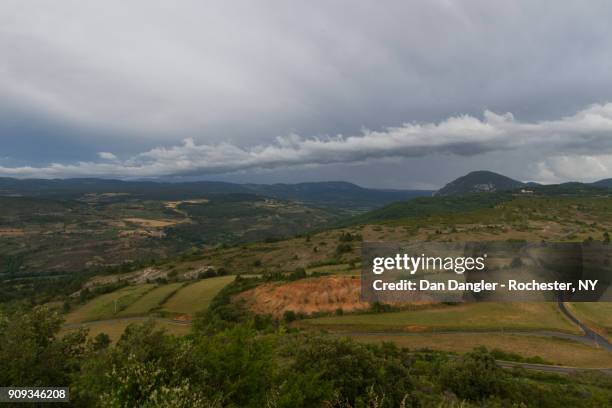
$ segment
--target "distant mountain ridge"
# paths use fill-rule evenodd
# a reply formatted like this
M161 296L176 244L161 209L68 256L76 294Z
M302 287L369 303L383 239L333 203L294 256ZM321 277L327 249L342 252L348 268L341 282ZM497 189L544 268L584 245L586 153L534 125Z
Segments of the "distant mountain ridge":
M471 172L450 182L434 193L434 196L445 196L462 195L474 193L482 193L505 192L524 188L525 190L548 194L563 194L583 192L595 192L601 189L608 189L612 188L612 178L604 179L592 183L570 182L546 185L533 182L522 182L494 172L481 170Z
M340 181L299 183L295 184L243 184L209 181L184 182L126 181L107 179L80 178L72 179L26 179L0 178L0 196L18 196L61 199L77 199L87 194L121 193L152 200L180 200L198 198L213 194L231 194L235 193L254 194L280 199L301 201L313 204L349 209L373 209L397 201L401 201L421 196L431 196L432 190L384 190L366 188L347 182Z
M611 188L612 188L612 178L606 178L608 179L603 179L593 183L591 184L598 187Z
M522 187L526 186L526 184L508 177L489 171L473 171L464 176L460 177L449 183L435 193L438 196L463 195L461 194L477 193L496 192L513 190Z
M438 214L446 214L468 212L483 209L489 209L514 199L518 196L540 196L553 197L557 196L586 197L612 197L612 179L606 179L593 183L570 182L558 184L544 185L532 182L524 183L490 171L476 171L467 174L449 183L430 197L418 197L408 201L392 203L340 222L341 226L357 225L413 218L426 217Z

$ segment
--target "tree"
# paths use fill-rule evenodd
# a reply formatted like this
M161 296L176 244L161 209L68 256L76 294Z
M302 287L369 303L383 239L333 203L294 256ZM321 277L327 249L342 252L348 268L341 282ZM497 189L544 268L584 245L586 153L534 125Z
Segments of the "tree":
M440 381L442 385L450 389L459 397L475 401L482 400L492 395L503 395L505 391L503 385L507 375L496 363L494 358L484 347L480 347L462 357L456 361L451 361L445 364L442 368L440 376Z
M286 344L284 351L292 357L294 362L289 368L291 373L317 373L316 380L325 391L325 401L331 398L346 402L344 406L367 406L363 403L371 398L369 394L385 395L385 406L392 407L400 406L400 401L413 389L411 375L398 356L388 350L362 345L347 339L339 339L322 336L307 336L303 335ZM313 377L309 381L316 381Z
M81 372L73 378L73 396L80 406L118 406L122 407L141 406L161 407L172 396L173 402L170 406L208 406L199 402L205 400L202 394L192 388L189 376L192 360L184 357L191 352L191 344L174 337L166 335L162 330L155 329L153 321L140 325L129 325L114 347L100 349L83 362ZM104 342L100 337L93 341L99 345Z
M286 310L283 315L283 320L288 323L295 321L297 317L296 318L296 313L292 310Z
M0 384L7 386L47 386L51 384L59 386L68 386L70 374L78 369L78 360L86 351L86 331L82 330L73 331L61 336L59 334L63 320L58 314L43 306L39 306L29 311L20 310L10 315L0 315L0 380Z
M348 243L343 243L336 246L336 254L339 255L352 251L352 245Z
M98 333L100 334L96 335L92 342L92 346L93 350L102 350L108 348L111 343L110 337L105 333Z

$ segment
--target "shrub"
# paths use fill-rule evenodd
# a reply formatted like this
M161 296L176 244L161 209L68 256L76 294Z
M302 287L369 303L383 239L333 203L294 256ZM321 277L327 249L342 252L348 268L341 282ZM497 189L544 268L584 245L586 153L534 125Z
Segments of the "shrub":
M302 279L308 276L304 268L297 268L291 273L290 278L293 280Z
M520 257L516 257L514 258L513 258L510 264L511 267L514 268L522 267L523 265L523 263Z
M457 360L448 362L442 367L440 374L440 380L442 385L450 389L458 396L462 398L474 401L479 401L493 395L503 395L505 392L503 385L507 375L496 363L492 354L487 351L485 347L480 347L469 353Z
M292 310L286 310L283 315L283 320L288 323L295 321L297 317L296 318L296 313Z
M352 251L352 247L351 244L345 243L341 243L343 244L339 244L336 248L336 253L340 255L341 254L347 253Z

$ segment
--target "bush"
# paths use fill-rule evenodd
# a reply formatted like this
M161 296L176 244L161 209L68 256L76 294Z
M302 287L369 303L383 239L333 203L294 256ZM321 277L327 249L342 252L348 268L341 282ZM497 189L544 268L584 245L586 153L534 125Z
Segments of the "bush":
M347 243L342 243L344 244L339 244L336 248L336 254L340 255L346 253L351 252L352 250L352 245Z
M511 262L510 265L510 267L514 268L518 268L523 266L523 263L520 257L514 257Z
M204 271L203 271L198 274L198 279L205 279L214 277L218 276L217 270L216 272L214 268L209 268Z
M342 232L339 237L339 241L342 242L362 241L362 236L359 234L352 234L349 232Z
M390 312L396 310L392 305L378 302L375 302L371 304L370 311L374 313L383 313Z
M283 315L283 320L288 323L295 321L297 317L296 318L296 313L292 310L286 310Z
M302 279L307 277L307 274L304 268L297 268L291 273L290 278L290 279L295 280Z
M455 361L450 361L443 366L440 373L440 381L442 385L450 389L458 396L462 398L474 401L480 401L492 395L505 395L504 382L508 375L496 364L495 359L484 347L480 347L462 357Z

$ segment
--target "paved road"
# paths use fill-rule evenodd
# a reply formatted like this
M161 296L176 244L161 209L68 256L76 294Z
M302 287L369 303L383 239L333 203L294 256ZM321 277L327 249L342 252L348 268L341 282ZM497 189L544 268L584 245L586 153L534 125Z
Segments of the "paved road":
M570 311L561 297L564 297L560 292L557 296L557 303L560 310L568 319L581 328L584 333L584 338L597 347L600 347L612 352L612 344L607 339L596 332L589 327ZM556 276L555 272L550 270L543 264L539 258L533 256L529 253L529 249L539 244L529 244L521 248L521 254L529 258L541 269L548 272L550 276ZM571 231L567 234L573 234L575 231Z
M586 368L540 364L507 361L503 360L495 360L502 368L511 368L520 367L529 370L556 373L568 374L578 372L602 372L612 375L612 368ZM431 334L435 335L442 334L453 334L457 335L466 334L500 334L500 331L459 331L441 331L437 332L414 333L400 332L337 332L332 334L338 336L378 336L382 335L387 336L418 336L424 334ZM591 340L585 338L585 336L573 335L559 332L545 331L504 331L505 334L532 336L553 337L568 339L581 342L592 346L593 344Z
M569 319L581 328L585 334L584 335L585 339L586 338L598 347L604 348L608 351L612 352L612 345L607 339L596 332L589 327L583 322L578 319L566 306L564 302L558 300L558 306L562 313Z

